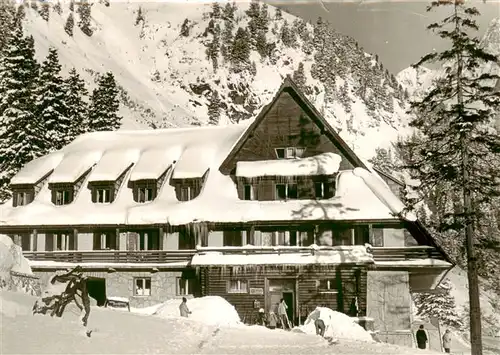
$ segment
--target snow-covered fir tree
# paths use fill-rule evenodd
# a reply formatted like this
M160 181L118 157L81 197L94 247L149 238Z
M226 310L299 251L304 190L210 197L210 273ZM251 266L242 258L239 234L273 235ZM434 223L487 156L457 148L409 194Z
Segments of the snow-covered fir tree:
M114 76L111 72L108 72L101 76L98 81L98 87L93 90L90 100L90 106L86 123L88 131L96 131L117 130L121 125L121 118L118 114L119 106L119 91Z
M249 34L247 30L239 27L236 33L234 38L233 43L231 50L231 55L232 69L236 72L238 72L249 68L250 62L250 54L251 50L250 45L250 38Z
M220 97L218 92L214 90L211 95L210 100L210 102L208 108L209 124L212 125L218 125L220 117L221 103Z
M294 81L302 92L306 92L306 82L307 80L305 75L304 64L303 62L300 62L298 66L297 70L295 70L292 77Z
M32 37L24 37L22 27L18 26L8 44L0 63L0 197L2 201L10 197L8 186L11 178L28 162L48 152L49 144L45 139L43 125L35 118L33 104L34 100L33 91L38 71L38 64L35 59L34 41Z
M136 26L142 23L143 25L145 21L145 18L144 13L141 6L140 5L137 11L136 19L135 20L135 24Z
M212 18L217 19L221 18L222 14L222 10L219 2L215 1L212 5L212 9L211 14L210 14Z
M74 0L70 0L69 6L69 10L72 12L74 12Z
M44 127L45 136L46 140L51 142L53 148L57 150L60 149L74 139L70 134L70 126L71 122L67 115L68 113L68 108L66 100L66 92L63 83L63 79L60 74L61 68L57 51L55 48L51 47L48 55L41 67L40 73L35 90L35 114L37 119Z
M214 71L218 70L218 59L220 51L221 43L220 45L221 31L219 24L216 24L213 30L213 38L211 42L209 42L207 48L206 52L208 59L212 61Z
M392 173L397 170L397 166L392 149L376 148L374 157L368 160L375 167L387 173Z
M439 319L440 323L444 325L453 327L457 329L462 329L463 323L459 313L456 308L455 300L454 299L450 292L452 287L449 281L445 279L437 289L440 292L436 293L415 293L414 300L417 310L417 315L424 317L434 317Z
M78 27L80 28L83 33L90 37L93 33L93 31L91 27L91 5L87 0L83 0L83 1L79 3L77 11L79 15Z
M42 2L42 3L39 9L39 13L42 18L43 19L47 22L49 21L50 13L50 6L48 2Z
M62 15L62 7L60 1L58 1L54 4L53 8L54 12L55 12L59 15Z
M224 7L222 14L222 18L226 21L234 21L234 16L237 8L235 3L229 3L228 1Z
M65 23L64 29L67 34L71 37L73 36L74 26L75 25L74 20L73 12L70 12L67 19Z
M3 50L6 46L10 36L9 35L12 31L13 27L13 23L16 11L13 2L6 0L0 0L0 33L3 35L0 35L0 58Z
M180 35L184 37L188 37L190 33L190 23L189 19L186 18L181 26Z
M75 137L87 131L87 127L85 125L85 118L87 115L87 106L85 99L88 93L83 79L79 75L75 68L72 68L69 72L69 76L64 81L64 88L66 92L67 118L68 117L70 121L70 130L69 137Z

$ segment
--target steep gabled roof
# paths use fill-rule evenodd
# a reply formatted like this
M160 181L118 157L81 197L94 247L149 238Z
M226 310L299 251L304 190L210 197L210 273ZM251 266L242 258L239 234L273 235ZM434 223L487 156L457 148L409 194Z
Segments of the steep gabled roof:
M270 110L276 103L282 93L286 92L291 95L296 102L317 125L321 129L321 133L327 135L329 138L346 158L354 167L359 167L367 169L366 165L362 161L339 135L323 116L305 96L295 83L291 77L287 75L273 99L268 105L264 106L253 122L246 130L236 143L231 151L221 165L219 170L224 174L230 174L229 167L235 156L245 144L255 130L261 123L267 115Z

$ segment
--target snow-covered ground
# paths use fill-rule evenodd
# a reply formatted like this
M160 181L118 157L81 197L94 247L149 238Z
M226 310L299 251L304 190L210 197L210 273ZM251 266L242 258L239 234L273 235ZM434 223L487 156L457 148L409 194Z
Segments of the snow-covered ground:
M270 330L260 326L228 325L223 326L211 325L201 320L181 318L175 315L169 316L155 316L94 307L89 318L89 326L93 331L90 338L86 337L84 329L79 321L78 314L71 306L62 318L31 314L31 308L36 298L26 295L4 291L0 295L0 354L7 354L140 354L276 354L280 353L293 354L398 354L405 355L437 353L379 343L370 343L351 340L342 340L337 344L331 345L319 336L279 330Z

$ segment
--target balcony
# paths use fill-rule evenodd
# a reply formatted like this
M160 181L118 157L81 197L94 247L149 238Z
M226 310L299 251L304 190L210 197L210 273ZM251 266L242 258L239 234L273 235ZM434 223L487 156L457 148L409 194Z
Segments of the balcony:
M442 260L444 259L440 252L436 248L429 246L414 246L410 247L371 247L371 252L375 261L377 262L394 261L399 261L421 259L431 259Z
M141 251L127 251L105 250L97 251L58 251L36 252L23 252L23 254L28 260L37 261L53 261L69 263L77 263L81 264L90 263L127 263L162 264L184 262L189 262L196 251L194 250L163 250Z

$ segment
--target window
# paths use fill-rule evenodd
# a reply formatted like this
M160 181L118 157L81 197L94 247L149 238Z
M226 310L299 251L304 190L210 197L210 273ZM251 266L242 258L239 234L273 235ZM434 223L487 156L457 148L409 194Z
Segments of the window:
M134 281L134 295L137 296L150 296L151 294L151 278L135 278Z
M103 233L96 232L98 233L94 233L94 238L93 249L96 250L103 250L107 249L112 250L116 250L116 233L114 232L101 232Z
M71 201L71 191L69 190L56 190L55 193L55 205L66 205L70 203Z
M276 200L297 199L298 197L298 193L297 184L276 184Z
M315 182L315 198L318 199L325 199L330 198L334 196L334 190L332 184L328 182Z
M176 280L176 295L179 296L183 296L193 294L195 290L195 285L196 279L190 278L187 279L182 277L177 277Z
M108 203L112 200L110 198L110 194L111 190L109 188L105 189L103 188L101 188L96 190L97 196L97 202L100 203Z
M152 201L154 197L153 194L153 188L151 187L139 187L138 190L138 202L145 202Z
M189 186L184 186L186 187L181 187L180 194L180 201L188 201L193 199L194 197L194 190L193 188Z
M244 200L253 200L255 199L254 192L254 187L251 185L244 185Z
M19 206L23 206L28 204L29 202L28 197L28 193L26 192L17 192L17 205Z
M228 281L228 288L227 292L230 293L247 293L247 281L245 280L232 280Z
M355 239L354 230L349 228L339 228L333 230L333 245L354 245L355 243Z
M62 251L68 250L72 250L71 246L71 239L69 234L62 233L60 234L55 234L53 235L54 239L55 250Z
M318 291L323 292L333 291L337 291L337 280L333 279L320 279L322 280L317 280L316 283Z
M276 155L278 159L290 159L301 158L305 152L305 148L297 147L286 147L282 148L277 148L275 149Z
M160 245L159 234L158 232L149 230L150 231L140 231L138 232L139 236L138 240L139 244L138 246L138 250L158 250L160 249Z

